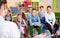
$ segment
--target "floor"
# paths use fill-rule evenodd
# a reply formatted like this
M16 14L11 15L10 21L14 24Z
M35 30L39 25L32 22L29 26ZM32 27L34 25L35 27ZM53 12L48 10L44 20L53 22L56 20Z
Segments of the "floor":
M48 34L42 38L51 38L51 35L49 31L50 30L46 30L46 34ZM39 34L38 36L36 33L38 32L35 33L34 38L41 38ZM57 35L60 35L60 27L58 31L57 30ZM43 36L42 34L41 36Z
M37 31L34 31L34 37L33 38L51 38L51 34L50 34L49 30L46 30L46 36L42 35L43 34L38 35ZM58 31L57 30L57 35L60 35L60 27ZM25 38L22 34L21 37L21 38ZM30 36L29 34L29 38L31 38ZM43 36L45 37L42 37Z

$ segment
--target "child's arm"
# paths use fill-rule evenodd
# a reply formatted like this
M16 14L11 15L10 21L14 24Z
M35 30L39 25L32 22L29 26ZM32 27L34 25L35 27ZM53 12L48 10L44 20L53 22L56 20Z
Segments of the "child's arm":
M29 20L30 25L34 25L34 23L32 23L31 17Z
M24 25L26 26L27 25L25 20L23 18Z
M17 21L16 22L17 26L19 25L20 26L22 24Z

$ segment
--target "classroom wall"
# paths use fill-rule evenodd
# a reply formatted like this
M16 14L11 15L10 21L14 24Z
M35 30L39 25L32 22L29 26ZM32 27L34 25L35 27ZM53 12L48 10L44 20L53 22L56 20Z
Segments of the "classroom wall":
M45 11L46 10L47 4L47 0L43 0L45 1L39 2L39 8L41 5L44 6Z
M53 0L53 11L56 12L57 12L57 1L59 0Z
M57 8L58 0L30 0L33 2L39 2L39 6L43 5L45 8L44 7L45 11L48 4L49 5L50 4L53 8L54 13L55 12L59 10ZM19 2L22 2L27 0L7 0L7 4L9 9L11 6L15 7L16 6L17 7Z
M18 3L21 2L26 1L24 0L7 0L7 3L8 7L13 6L18 6Z

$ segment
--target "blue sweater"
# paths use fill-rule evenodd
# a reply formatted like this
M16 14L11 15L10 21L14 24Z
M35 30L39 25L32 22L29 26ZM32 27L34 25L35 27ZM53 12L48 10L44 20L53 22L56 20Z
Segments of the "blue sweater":
M34 26L38 25L39 23L40 25L40 19L38 15L32 16L32 14L29 20L31 26L32 23L34 23Z

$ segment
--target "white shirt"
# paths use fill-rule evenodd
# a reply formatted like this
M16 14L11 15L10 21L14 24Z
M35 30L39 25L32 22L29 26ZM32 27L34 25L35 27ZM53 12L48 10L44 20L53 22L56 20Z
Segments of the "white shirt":
M40 11L39 14L39 15L41 18L45 16L45 12L44 11Z
M16 24L12 22L6 21L5 21L3 17L0 16L0 38L20 38L19 31Z
M50 14L46 13L45 14L45 21L51 25L51 21L54 26L55 22L56 18L55 20L55 15L52 11Z

